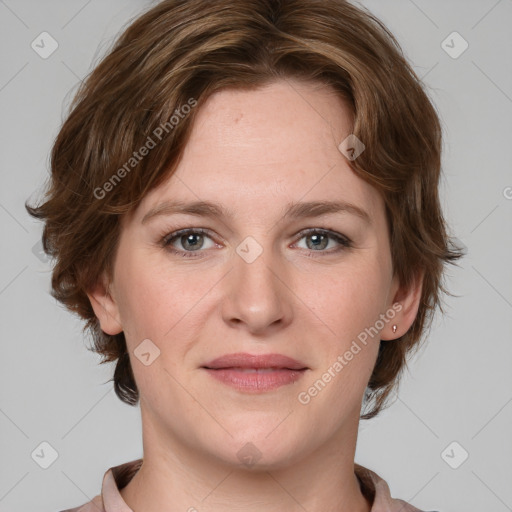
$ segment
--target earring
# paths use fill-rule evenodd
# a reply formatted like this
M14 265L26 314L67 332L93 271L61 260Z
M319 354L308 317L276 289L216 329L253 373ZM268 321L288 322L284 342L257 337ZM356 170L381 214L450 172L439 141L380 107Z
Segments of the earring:
M393 325L392 328L393 333L396 333L397 327L397 325Z

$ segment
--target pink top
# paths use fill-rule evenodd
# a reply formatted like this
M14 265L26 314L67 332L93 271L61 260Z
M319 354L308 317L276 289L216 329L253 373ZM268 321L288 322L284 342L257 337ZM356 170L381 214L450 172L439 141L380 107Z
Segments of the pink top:
M82 506L60 512L133 512L123 499L119 491L129 483L142 464L142 458L109 468L104 475L102 485L101 495L98 495ZM355 463L355 472L360 484L363 495L369 499L372 504L371 512L423 512L417 508L400 499L391 498L389 487L385 481L374 472Z

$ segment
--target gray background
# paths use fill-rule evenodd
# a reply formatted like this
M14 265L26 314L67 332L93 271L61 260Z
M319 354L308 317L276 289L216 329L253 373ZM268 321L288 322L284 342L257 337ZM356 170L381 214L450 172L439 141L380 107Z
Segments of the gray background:
M446 284L458 297L446 298L447 316L437 317L424 350L410 363L392 407L370 422L361 422L356 460L386 478L394 497L400 497L425 510L478 512L512 510L512 269L512 175L511 170L512 122L512 0L367 0L362 3L387 24L398 39L439 110L445 132L442 193L443 208L454 235L468 247L468 255L460 262L461 268L449 267ZM113 365L98 366L99 357L86 350L80 322L50 297L50 264L36 254L42 226L30 218L22 205L28 197L37 198L47 174L49 150L76 87L122 27L150 3L136 0L79 0L57 1L0 0L0 141L0 220L2 245L0 279L1 348L0 373L0 512L55 511L82 504L98 494L105 469L142 456L140 412L118 401L109 382ZM30 46L43 30L49 32L60 46L51 56L44 60ZM46 440L59 456L48 469L42 469L30 455ZM455 30L469 43L467 51L452 59L441 43ZM462 41L447 39L452 52L462 49ZM459 465L465 450L470 455L456 470L447 464Z

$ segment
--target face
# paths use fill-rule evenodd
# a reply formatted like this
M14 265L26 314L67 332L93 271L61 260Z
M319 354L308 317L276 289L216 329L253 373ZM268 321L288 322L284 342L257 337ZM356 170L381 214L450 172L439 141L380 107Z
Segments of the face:
M407 318L407 296L401 296L393 274L383 199L376 190L355 175L338 146L351 132L351 111L332 89L317 84L277 82L254 91L226 90L213 95L200 111L181 163L168 181L148 194L133 215L124 219L109 295L97 291L89 295L104 331L112 335L124 330L141 401L144 427L156 443L174 450L192 446L197 453L236 465L247 452L257 464L275 467L293 462L334 441L338 442L358 423L362 398L376 360L380 339L400 337L413 321L415 310ZM182 207L201 201L215 204L219 212L196 207L186 213L167 202L179 202ZM336 211L304 203L341 203ZM398 296L402 301L403 311L394 310L392 322L390 311ZM373 337L360 335L371 327L380 331ZM221 356L245 354L215 362ZM401 327L392 335L391 324ZM294 364L275 355L293 358Z

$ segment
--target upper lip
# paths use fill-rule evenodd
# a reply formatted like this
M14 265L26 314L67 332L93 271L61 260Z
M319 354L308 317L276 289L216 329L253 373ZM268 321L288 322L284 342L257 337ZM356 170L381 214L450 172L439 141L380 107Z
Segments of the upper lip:
M246 353L235 353L222 356L210 361L203 366L204 368L213 369L240 368L252 368L256 369L263 368L271 368L297 370L307 369L306 365L292 358L279 354L272 354L254 355Z

